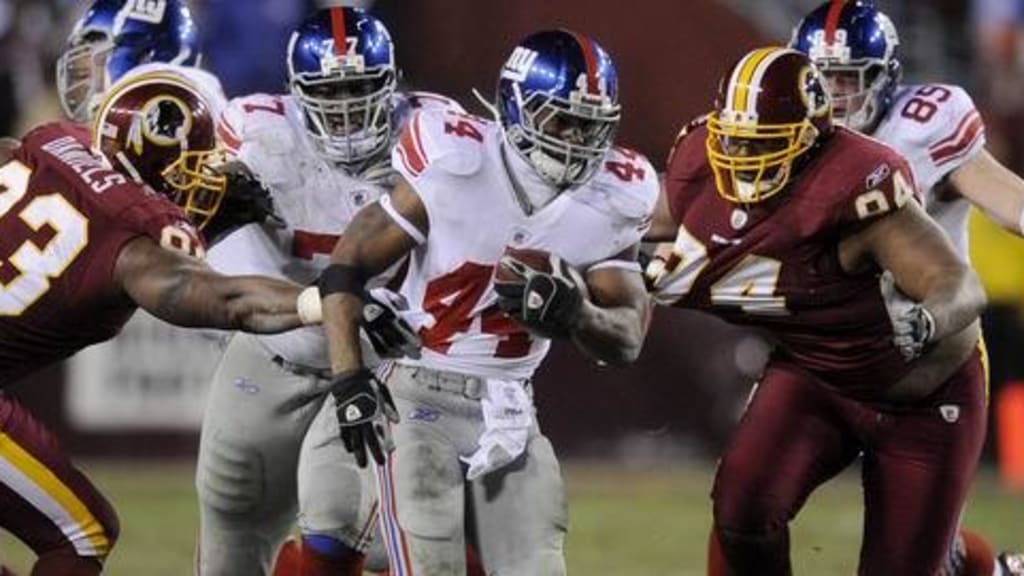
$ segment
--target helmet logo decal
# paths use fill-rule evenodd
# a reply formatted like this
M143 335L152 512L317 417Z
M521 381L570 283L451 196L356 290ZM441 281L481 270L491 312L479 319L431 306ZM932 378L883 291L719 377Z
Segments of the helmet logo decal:
M516 82L524 82L530 69L539 55L537 51L520 46L515 48L503 67L501 73L501 77Z
M125 6L124 17L154 24L162 23L167 5L167 0L129 0Z
M358 38L353 36L344 37L345 52L336 51L337 40L333 38L324 41L324 55L320 60L322 74L329 75L340 71L344 72L363 73L366 69L364 56L356 51Z
M799 92L808 110L809 117L819 117L828 113L831 103L829 94L825 88L820 75L814 67L806 66L800 73L800 81Z
M834 34L831 42L826 39L826 30L815 30L811 36L811 43L808 53L809 57L814 61L825 60L834 60L842 64L849 63L851 58L851 49L847 41L847 31L844 29L837 29Z
M181 145L187 148L187 136L191 129L192 118L191 113L187 105L179 99L168 95L161 95L147 102L140 111L141 133L148 140L160 146L172 146Z

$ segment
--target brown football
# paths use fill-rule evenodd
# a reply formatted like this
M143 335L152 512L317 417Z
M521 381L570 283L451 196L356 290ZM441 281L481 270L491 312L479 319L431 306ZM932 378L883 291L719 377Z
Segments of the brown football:
M495 268L495 280L499 282L514 282L521 281L522 275L516 272L517 261L525 266L542 273L552 273L551 256L547 251L535 249L520 249L508 247Z

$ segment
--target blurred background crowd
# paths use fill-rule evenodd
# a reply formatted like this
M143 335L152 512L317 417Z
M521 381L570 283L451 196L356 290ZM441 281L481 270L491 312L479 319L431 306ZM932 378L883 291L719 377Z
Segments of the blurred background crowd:
M474 0L379 0L354 3L371 8L391 28L406 85L451 95L473 111L483 112L470 93L474 87L489 97L504 55L517 39L538 28L562 25L586 31L607 47L616 61L621 75L624 116L620 140L648 155L660 170L679 126L710 108L717 78L735 58L758 44L786 43L792 26L820 0L702 0L643 2L625 10L621 0L581 0L493 2ZM660 311L639 365L627 371L593 367L571 350L557 349L538 377L540 415L550 437L563 453L582 455L620 455L635 459L714 457L740 411L747 389L768 352L758 336L695 315ZM878 0L899 28L907 82L949 82L967 87L985 118L990 151L1019 173L1024 175L1024 0ZM152 413L126 403L124 419L110 415L112 399L86 386L101 411L75 416L73 389L89 376L76 368L50 371L34 381L62 380L66 386L23 385L15 389L80 452L194 451L207 363L218 356L209 341L183 344L167 336L151 337L151 345L132 347L132 338L147 338L137 330L128 334L98 362L125 367L118 377L129 382L138 403L150 402ZM202 39L204 66L219 76L229 96L285 90L285 49L290 30L311 8L333 2L306 0L192 0ZM72 0L0 0L0 135L16 136L34 125L61 116L54 90L53 64L83 3ZM991 305L984 322L991 356L994 395L1003 384L1024 378L1024 244L978 216L972 224L973 257L987 287ZM166 374L143 373L162 363ZM202 361L180 355L205 355ZM163 413L164 419L141 415Z

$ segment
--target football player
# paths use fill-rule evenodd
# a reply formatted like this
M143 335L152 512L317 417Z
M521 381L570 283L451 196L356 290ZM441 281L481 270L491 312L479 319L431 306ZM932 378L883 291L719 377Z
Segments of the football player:
M337 428L332 409L326 412L303 441L326 396L331 380L323 331L312 328L271 336L233 335L213 377L204 416L196 480L201 510L199 574L206 576L267 574L276 552L299 516L303 544L288 541L274 571L277 576L362 574L364 552L377 531L377 501L373 475L356 467L354 459L336 444ZM392 40L382 21L358 8L335 7L314 12L292 33L287 54L290 94L279 95L256 94L232 99L217 127L228 152L269 189L280 220L276 225L248 225L227 236L207 254L211 267L226 273L265 274L309 285L327 265L330 251L355 214L387 192L396 178L388 156L399 130L415 110L461 110L455 102L433 94L396 92L397 71ZM381 539L376 537L366 568L387 569Z
M184 75L200 90L216 115L226 102L220 83L215 76L198 68L201 58L197 29L190 10L184 0L93 0L69 33L65 49L56 66L58 96L67 117L78 122L89 122L107 91L118 81L130 75L157 71Z
M925 208L951 239L961 258L968 262L968 213L972 203L1010 232L1024 235L1024 181L999 163L985 148L985 136L982 118L967 93L958 86L946 84L902 85L898 33L891 20L868 0L825 2L805 17L795 28L790 46L809 55L822 72L833 100L834 118L837 123L872 136L892 146L906 158L925 197ZM978 574L993 574L993 563L1000 564L1006 574L1024 574L1024 568L1012 573L1009 565L1024 566L1024 555L1015 562L1007 553L994 560L991 553ZM959 542L952 550L980 551L988 548L983 539L975 534L965 542ZM964 563L963 559L951 558L950 573L960 573L952 567Z
M649 162L637 153L611 145L620 117L616 70L610 57L596 41L569 30L533 33L515 47L500 72L493 120L453 112L419 111L409 121L391 158L400 176L392 193L359 213L339 241L318 284L332 322L326 327L334 375L331 388L343 442L363 466L371 456L378 468L381 520L394 574L464 574L465 537L477 544L486 573L539 576L564 575L563 542L567 524L565 492L553 447L540 430L532 403L531 378L555 338L568 339L594 358L616 365L634 361L642 345L646 300L636 254L657 197L658 179ZM399 359L378 378L363 366L356 329L367 280L408 254L409 266L400 291L409 303L408 317L424 341L421 359Z
M722 77L714 111L699 125L681 135L671 157L651 239L675 238L672 253L649 268L659 303L708 311L728 321L763 328L778 345L719 464L713 490L715 532L724 566L708 566L712 574L790 574L788 525L812 491L850 465L860 454L866 511L859 574L934 574L942 563L978 461L985 433L984 372L976 322L986 299L977 278L919 204L913 175L903 158L885 144L833 124L825 81L805 53L772 46L747 53Z
M87 346L114 337L138 307L176 325L278 333L302 325L297 303L301 288L291 282L263 277L227 277L214 272L199 259L204 249L197 229L215 216L226 181L210 168L217 156L214 120L203 97L189 84L170 76L150 75L122 83L98 107L91 137L87 127L69 122L47 124L30 132L16 148L4 150L0 175L0 256L6 260L0 303L0 387L8 385ZM95 486L71 463L47 428L13 399L0 394L0 524L30 546L38 556L32 574L87 576L98 574L119 533L113 508Z

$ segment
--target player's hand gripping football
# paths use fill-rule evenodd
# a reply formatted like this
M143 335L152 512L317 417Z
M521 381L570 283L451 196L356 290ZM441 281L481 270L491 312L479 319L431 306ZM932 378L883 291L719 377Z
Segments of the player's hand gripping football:
M334 376L330 390L336 404L336 414L339 424L341 438L346 449L354 455L359 466L364 468L368 463L367 452L379 464L384 464L387 452L392 449L388 425L399 421L398 413L388 389L366 368L340 375Z
M935 326L934 320L930 312L922 304L915 304L894 319L893 324L894 337L893 341L905 360L909 362L919 357L924 351L934 336Z
M550 271L539 269L533 264L517 257L514 253L507 253L499 260L499 266L505 271L496 275L495 284L499 307L532 331L547 338L564 338L569 336L582 307L585 285L581 275L557 255L549 255Z

